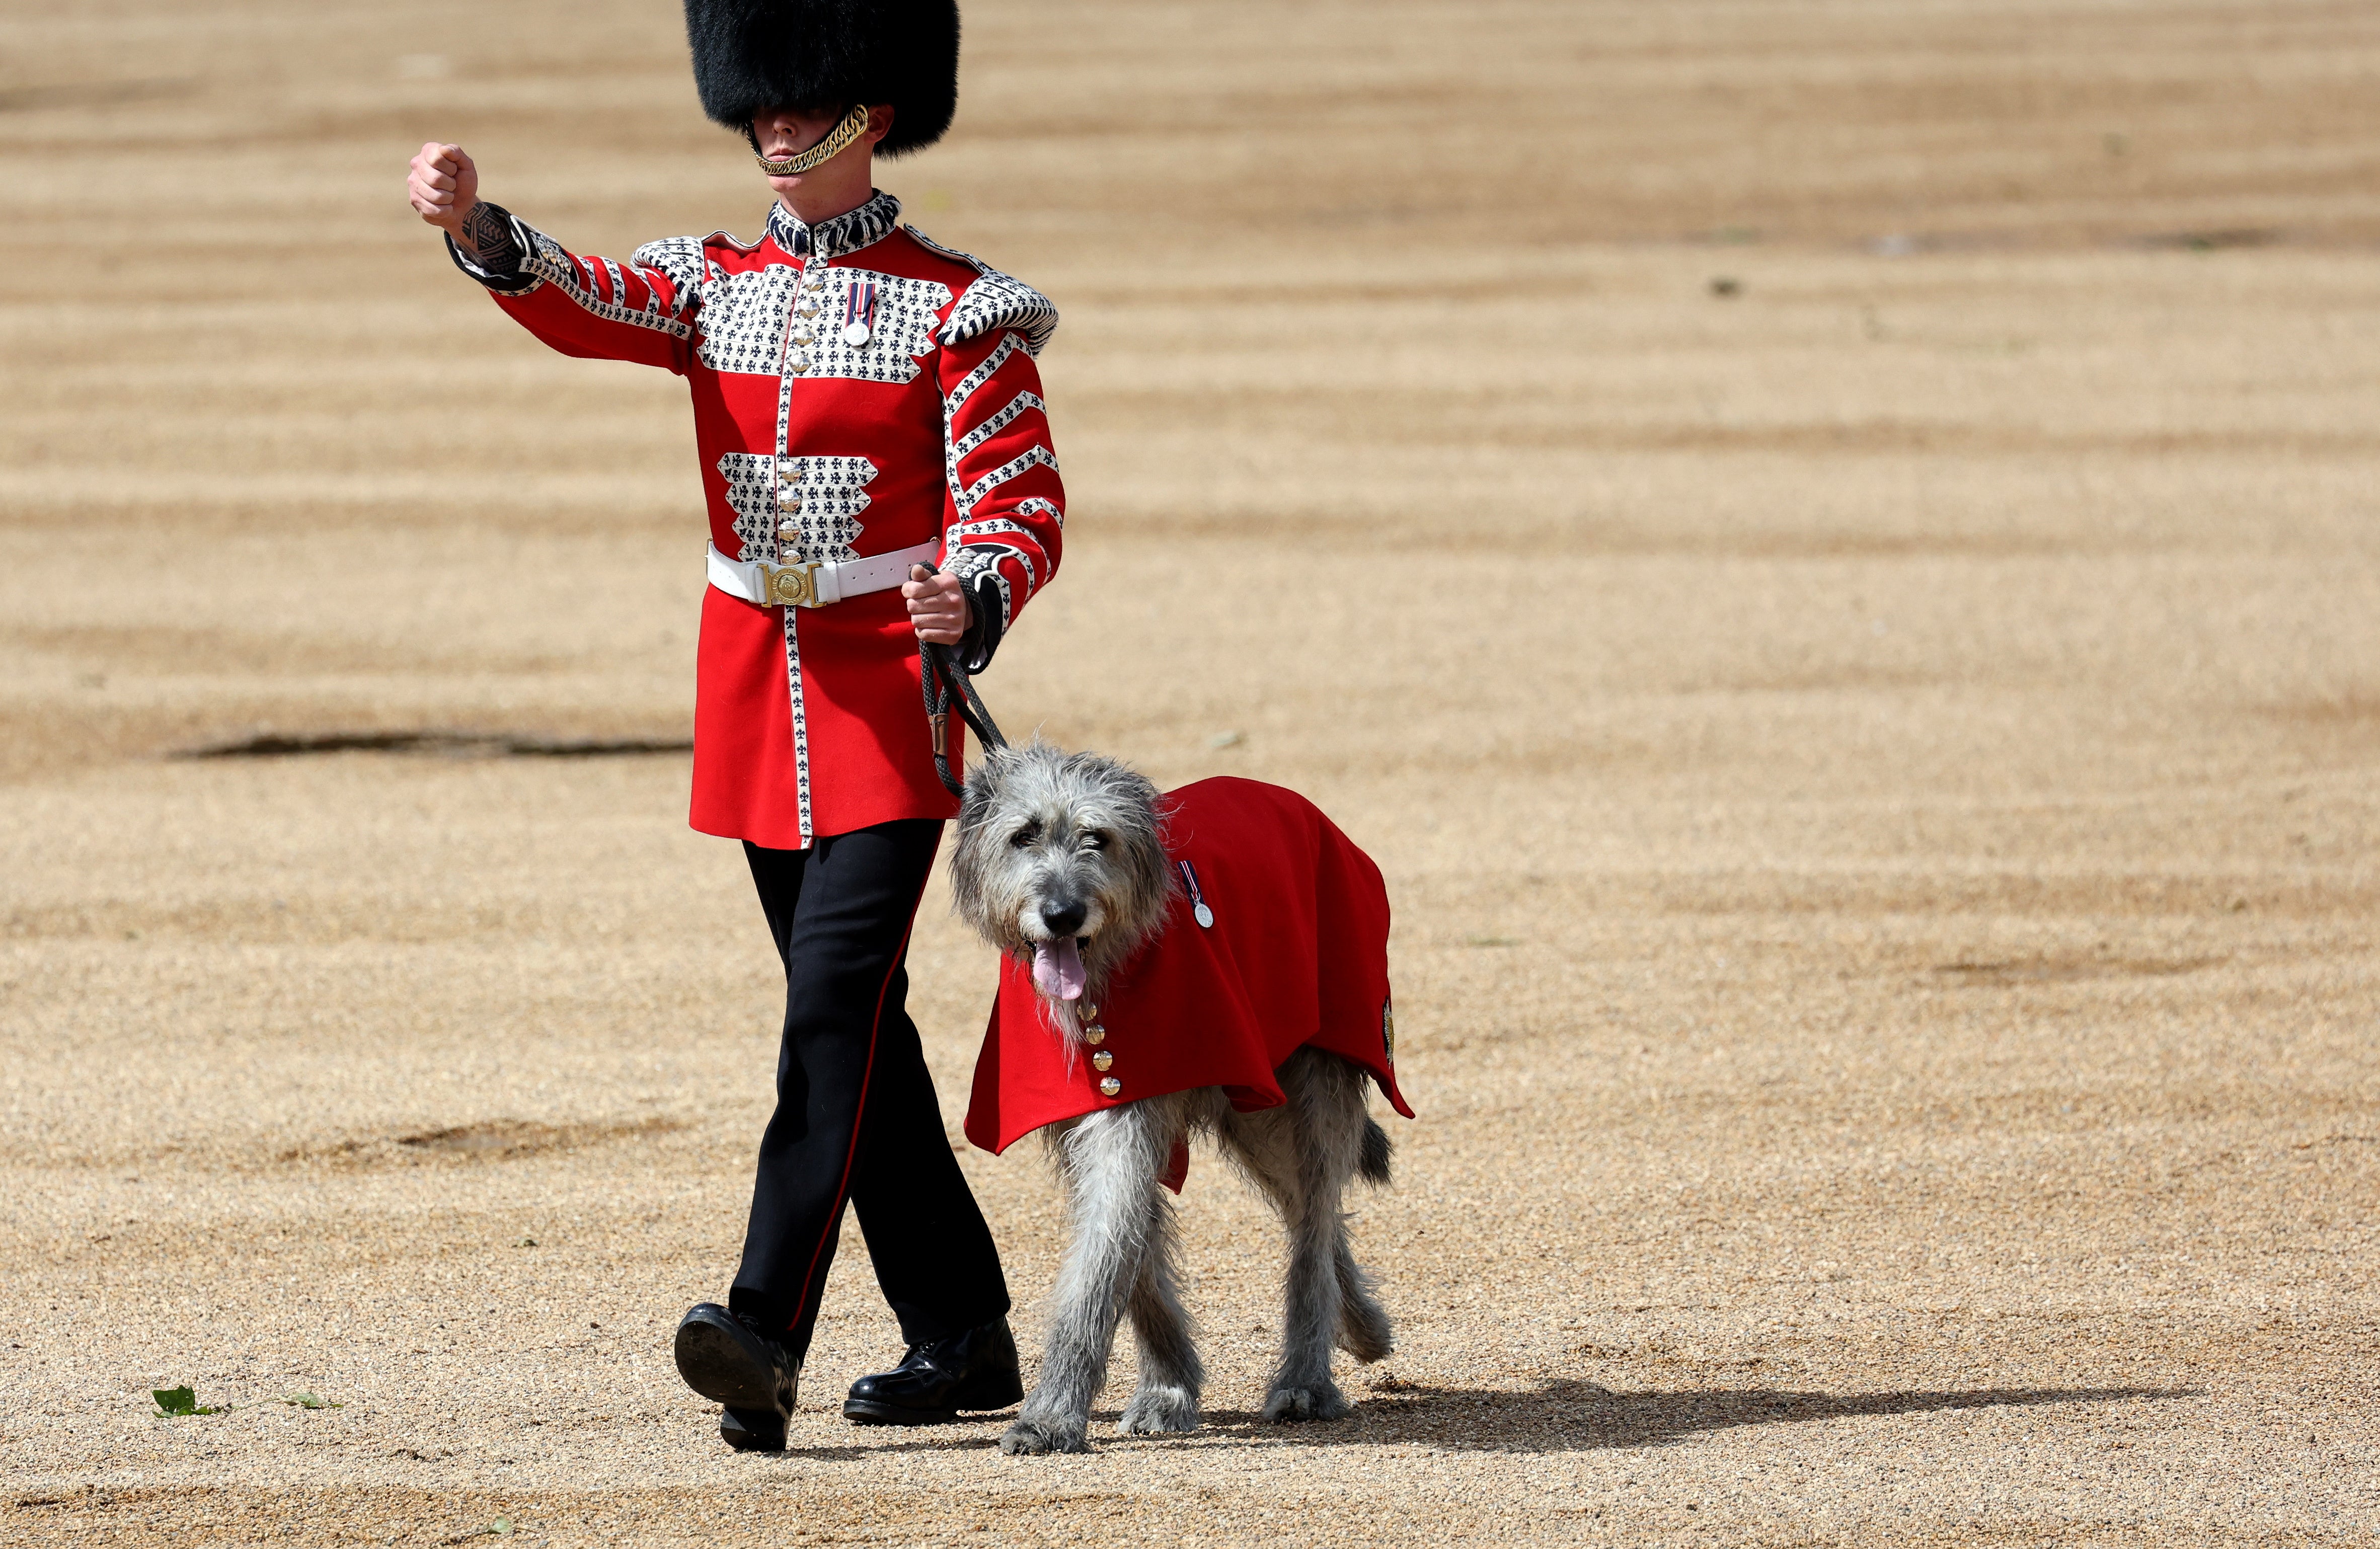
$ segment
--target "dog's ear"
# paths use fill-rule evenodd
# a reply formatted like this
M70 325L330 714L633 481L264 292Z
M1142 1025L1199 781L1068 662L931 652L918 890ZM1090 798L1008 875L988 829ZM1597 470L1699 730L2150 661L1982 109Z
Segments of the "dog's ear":
M1011 756L1006 749L988 749L981 750L978 761L965 773L960 794L959 830L962 836L973 831L987 817L999 775L994 771Z

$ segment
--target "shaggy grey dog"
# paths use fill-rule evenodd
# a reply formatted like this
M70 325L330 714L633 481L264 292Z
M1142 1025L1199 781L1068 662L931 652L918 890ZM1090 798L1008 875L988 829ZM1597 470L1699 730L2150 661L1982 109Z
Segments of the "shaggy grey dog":
M999 1445L1007 1453L1086 1452L1088 1410L1104 1386L1116 1326L1128 1311L1140 1349L1140 1381L1121 1419L1125 1434L1195 1431L1199 1422L1203 1366L1182 1303L1174 1208L1159 1181L1180 1142L1204 1132L1277 1207L1289 1246L1284 1336L1262 1414L1274 1422L1337 1420L1353 1408L1331 1378L1333 1345L1368 1364L1390 1352L1391 1328L1350 1247L1342 1201L1350 1180L1388 1181L1390 1138L1366 1113L1366 1071L1336 1055L1309 1047L1291 1058L1276 1074L1287 1103L1254 1113L1236 1113L1220 1087L1196 1088L1127 1103L1050 1126L1044 1131L1066 1191L1075 1234L1061 1273L1038 1383ZM1096 1003L1109 976L1163 928L1176 883L1162 844L1155 786L1120 763L1090 753L1067 754L1040 743L990 751L966 780L952 872L957 912L1003 953L1030 962L1053 1034L1083 1049L1076 998Z

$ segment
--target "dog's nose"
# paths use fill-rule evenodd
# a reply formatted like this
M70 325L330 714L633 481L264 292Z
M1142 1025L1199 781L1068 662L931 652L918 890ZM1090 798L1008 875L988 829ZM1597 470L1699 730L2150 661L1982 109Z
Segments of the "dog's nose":
M1087 918L1087 911L1086 904L1074 901L1044 902L1040 911L1042 922L1054 938L1069 938L1076 935Z

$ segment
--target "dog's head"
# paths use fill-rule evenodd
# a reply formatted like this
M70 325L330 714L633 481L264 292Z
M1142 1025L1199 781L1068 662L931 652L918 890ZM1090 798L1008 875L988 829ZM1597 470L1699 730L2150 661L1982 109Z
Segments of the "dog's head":
M1066 1002L1096 990L1162 924L1173 889L1153 783L1113 759L1088 753L1065 753L1037 739L1029 744L989 751L965 781L952 872L955 908L986 939L1005 953L1033 963L1036 986L1046 999Z

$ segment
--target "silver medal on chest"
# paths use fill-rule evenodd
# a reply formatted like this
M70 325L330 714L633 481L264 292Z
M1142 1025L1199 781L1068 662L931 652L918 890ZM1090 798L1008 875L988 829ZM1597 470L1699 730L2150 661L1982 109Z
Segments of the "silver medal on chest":
M855 350L866 346L870 340L877 299L877 286L873 281L854 280L846 284L844 302L844 322L838 334L844 345Z
M1205 898L1194 865L1188 859L1180 859L1174 862L1193 905L1193 917L1201 928L1211 928L1216 916Z

